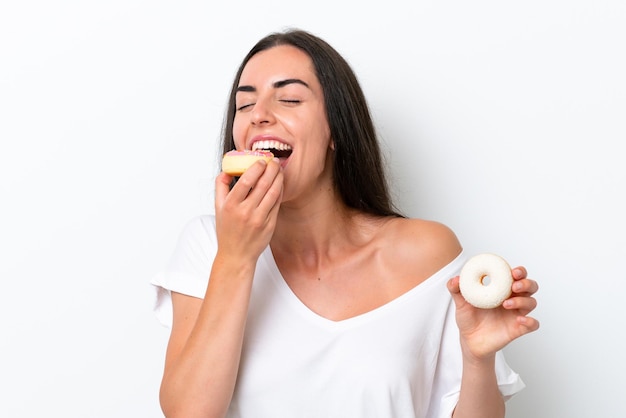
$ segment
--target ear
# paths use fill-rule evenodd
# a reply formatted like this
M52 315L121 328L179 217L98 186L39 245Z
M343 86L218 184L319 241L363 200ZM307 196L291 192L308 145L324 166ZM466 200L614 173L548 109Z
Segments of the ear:
M329 144L331 150L334 151L335 151L335 144L333 139L331 138L330 142L330 146Z

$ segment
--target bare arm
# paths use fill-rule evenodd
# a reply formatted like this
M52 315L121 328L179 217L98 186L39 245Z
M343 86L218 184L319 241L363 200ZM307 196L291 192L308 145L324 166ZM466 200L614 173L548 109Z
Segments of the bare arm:
M163 411L167 417L221 417L225 415L232 396L239 364L253 269L221 263L216 259L204 301L200 299L173 293L174 320L167 350L164 374L160 394L160 398Z
M216 227L218 246L204 300L176 293L172 293L173 311L173 324L166 354L165 368L161 385L160 398L162 410L168 418L223 417L226 413L233 394L240 361L245 325L256 262L272 236L279 207L282 188L282 175L277 163L257 163L246 172L230 192L229 185L232 178L222 173L216 180Z
M536 301L532 296L539 288L534 280L527 279L526 269L522 267L513 269L514 282L512 286L513 294L500 307L493 309L478 309L473 307L463 299L459 290L457 277L450 280L448 286L456 305L456 315L461 337L461 344L463 356L463 372L459 400L452 418L502 418L505 414L504 400L498 388L495 371L495 353L517 338L538 329L540 324L536 319L527 316L536 306Z
M464 358L460 396L454 413L452 418L501 418L505 416L505 409L504 400L498 388L495 372L495 355L490 358L477 362L469 361Z

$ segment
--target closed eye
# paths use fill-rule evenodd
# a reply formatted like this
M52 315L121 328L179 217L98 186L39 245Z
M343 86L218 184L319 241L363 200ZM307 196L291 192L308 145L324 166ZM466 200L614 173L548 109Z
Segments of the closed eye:
M248 103L250 104L246 104L241 106L237 108L237 111L242 111L254 105L256 103Z
M298 104L302 102L300 100L292 99L282 99L281 102L291 104Z
M281 99L280 102L290 105L294 105L302 103L301 102L301 100L291 99ZM250 107L254 106L256 104L254 103L250 103L237 107L237 111L243 111Z

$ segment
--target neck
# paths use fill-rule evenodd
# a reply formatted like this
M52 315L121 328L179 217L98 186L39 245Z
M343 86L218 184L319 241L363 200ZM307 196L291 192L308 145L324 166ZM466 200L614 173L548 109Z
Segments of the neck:
M326 205L310 205L300 208L287 205L281 206L275 231L271 243L273 249L288 252L294 256L305 254L321 256L334 250L333 246L339 245L349 234L353 212L344 206L336 204L336 201L331 201Z

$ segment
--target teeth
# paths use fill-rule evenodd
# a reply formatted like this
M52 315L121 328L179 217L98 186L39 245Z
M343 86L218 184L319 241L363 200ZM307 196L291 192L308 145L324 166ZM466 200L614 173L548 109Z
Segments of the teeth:
M281 142L274 140L264 140L255 142L252 146L252 150L268 150L272 149L279 150L291 150L291 146Z

